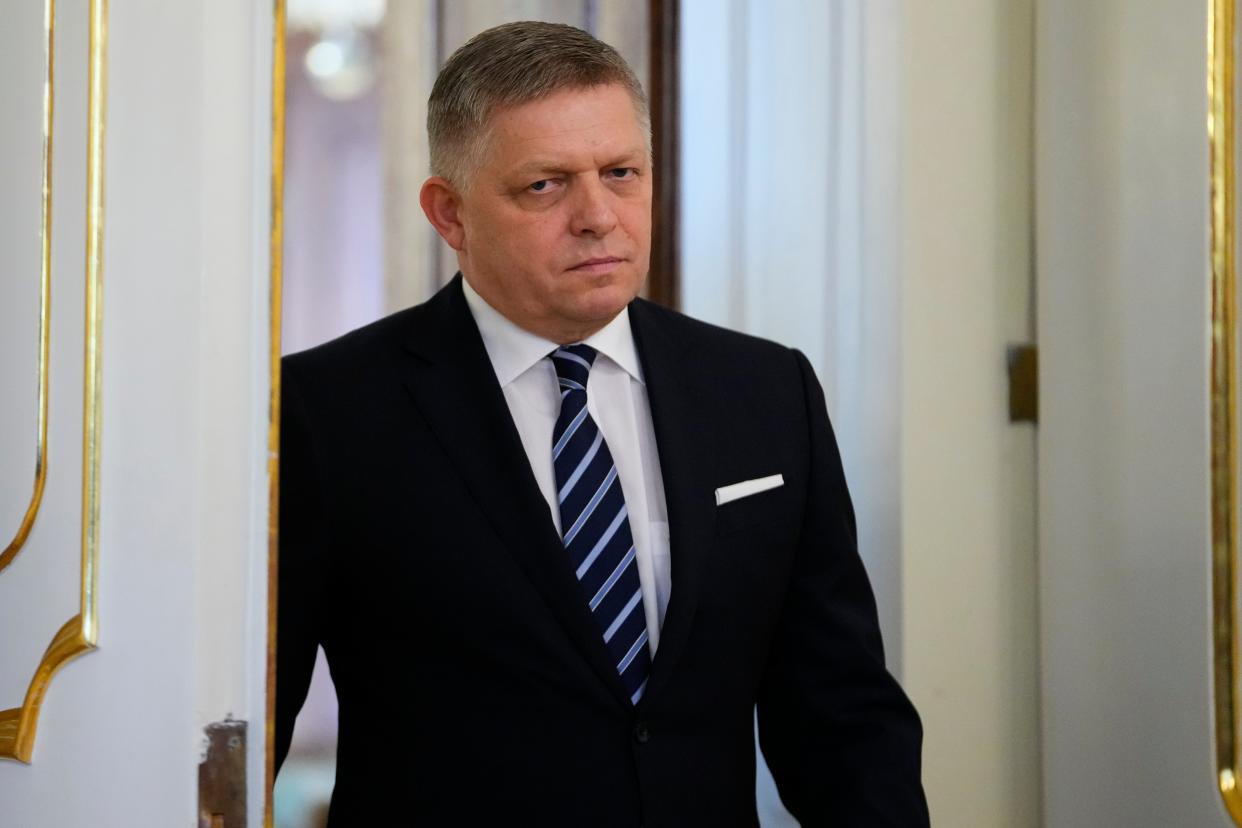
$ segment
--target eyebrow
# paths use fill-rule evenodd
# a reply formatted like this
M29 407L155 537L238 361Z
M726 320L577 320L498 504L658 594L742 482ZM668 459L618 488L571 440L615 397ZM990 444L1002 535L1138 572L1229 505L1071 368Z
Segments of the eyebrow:
M535 159L519 166L511 172L515 175L525 175L539 173L566 173L571 171L566 169L562 162L550 159ZM639 148L616 155L600 168L609 168L628 164L632 165L635 160L643 157L646 153Z

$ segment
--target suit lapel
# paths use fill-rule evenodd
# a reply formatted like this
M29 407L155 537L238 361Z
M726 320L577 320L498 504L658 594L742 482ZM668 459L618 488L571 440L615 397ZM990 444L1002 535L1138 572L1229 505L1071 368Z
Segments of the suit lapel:
M657 698L669 681L688 640L714 530L715 508L711 484L716 441L711 427L714 421L710 390L702 388L698 374L690 369L696 357L689 343L678 341L670 327L656 317L666 312L638 299L630 305L631 324L644 373L664 486L670 531L671 595L645 699Z
M418 408L496 532L542 595L581 653L618 698L628 704L628 697L587 607L534 475L463 292L459 275L424 306L406 344L414 356L405 383Z

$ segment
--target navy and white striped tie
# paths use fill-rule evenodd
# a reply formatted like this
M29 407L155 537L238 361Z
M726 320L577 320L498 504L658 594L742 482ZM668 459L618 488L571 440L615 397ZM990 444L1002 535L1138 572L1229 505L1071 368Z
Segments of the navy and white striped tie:
M559 379L562 405L553 432L553 458L564 546L569 554L585 598L632 703L636 704L643 694L650 669L647 628L633 540L624 497L614 461L600 431L587 410L587 381L597 351L589 346L580 344L559 347L551 356Z

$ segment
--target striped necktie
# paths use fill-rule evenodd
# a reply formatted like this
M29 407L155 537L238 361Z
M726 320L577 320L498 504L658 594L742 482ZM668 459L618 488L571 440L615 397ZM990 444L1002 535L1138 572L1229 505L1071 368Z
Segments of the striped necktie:
M633 540L624 497L614 461L602 434L587 410L587 379L597 352L588 345L578 344L560 347L551 355L559 380L561 407L553 432L553 457L563 541L585 598L632 703L636 704L643 694L650 669L647 628Z

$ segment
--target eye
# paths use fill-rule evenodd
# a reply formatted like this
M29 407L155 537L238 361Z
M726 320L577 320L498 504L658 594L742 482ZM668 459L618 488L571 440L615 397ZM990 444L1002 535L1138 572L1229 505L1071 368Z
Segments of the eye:
M614 168L607 171L607 175L614 180L623 181L631 180L639 175L639 169L630 167L628 168Z
M565 179L555 178L557 179L539 179L539 180L527 185L527 192L539 192L539 194L544 194L544 192L554 192L565 186Z

